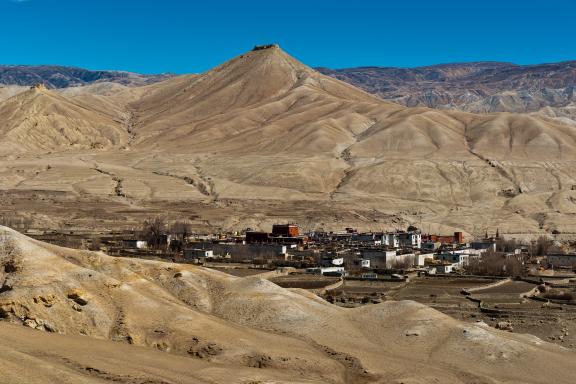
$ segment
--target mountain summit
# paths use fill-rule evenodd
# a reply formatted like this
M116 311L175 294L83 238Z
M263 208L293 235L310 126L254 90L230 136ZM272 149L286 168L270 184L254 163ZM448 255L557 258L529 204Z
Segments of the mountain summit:
M177 77L142 87L101 84L59 90L32 88L0 103L0 154L21 156L21 162L0 161L3 185L18 192L28 189L62 190L68 205L78 197L107 203L111 198L124 222L147 204L164 206L167 212L183 212L194 202L204 205L192 214L222 227L238 229L261 226L273 217L293 221L317 221L324 227L337 229L344 220L351 225L410 224L416 221L449 231L463 229L472 232L479 227L522 228L533 233L576 230L572 216L576 209L576 166L576 127L561 121L532 114L504 113L479 114L422 107L411 108L384 100L310 68L274 45L255 48L202 74ZM497 65L483 63L471 71L499 70ZM30 165L51 157L51 170ZM459 68L445 68L450 78L458 77ZM50 205L45 208L54 215L61 214ZM63 174L67 175L66 186L60 186ZM30 209L26 203L17 209Z
M154 91L133 105L140 117L138 134L144 138L139 144L157 146L159 141L168 142L172 145L183 145L188 141L193 145L201 144L203 148L211 147L215 150L241 150L246 149L263 151L278 151L289 147L293 150L315 150L311 146L316 144L324 151L333 149L339 144L349 142L353 131L361 129L346 112L358 113L368 104L386 106L381 100L347 84L323 75L298 61L276 46L270 46L265 49L255 49L239 56L199 76L185 76L155 86ZM301 149L296 142L306 137ZM366 119L361 118L360 125L366 125Z

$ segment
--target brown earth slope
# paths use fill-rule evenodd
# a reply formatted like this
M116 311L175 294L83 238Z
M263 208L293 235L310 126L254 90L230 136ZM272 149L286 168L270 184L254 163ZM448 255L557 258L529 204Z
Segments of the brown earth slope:
M0 153L10 153L26 151L44 151L49 150L66 151L71 149L96 150L120 146L125 140L126 133L122 132L120 118L112 111L105 112L94 110L89 106L75 102L59 95L40 85L31 88L27 91L16 95L0 104L0 138L1 142Z
M373 229L392 228L414 222L428 231L463 229L470 233L484 233L486 228L535 236L554 231L576 234L576 167L576 128L551 119L526 114L498 113L479 115L465 112L405 107L382 100L338 80L325 76L302 64L277 47L245 53L204 74L178 77L137 89L100 84L54 94L41 90L41 98L32 98L30 92L1 102L4 157L0 158L0 185L8 202L23 215L41 213L47 216L33 215L40 225L50 220L85 226L82 217L94 217L92 226L124 223L137 226L140 218L162 212L173 218L191 218L218 228L235 229L258 225L265 229L274 220L298 221L311 228L340 228L348 224ZM63 212L75 212L84 211L80 218L58 217ZM25 196L33 191L33 202ZM93 223L101 218L105 224Z
M42 331L87 337L155 348L170 354L188 357L191 365L201 367L197 373L177 379L166 371L182 363L180 357L170 362L158 355L159 363L152 363L136 377L172 377L161 382L194 382L193 378L223 382L222 371L227 369L245 380L269 379L290 382L343 382L422 383L431 382L454 383L572 383L576 378L576 372L572 364L574 353L530 336L511 334L480 325L464 324L425 306L412 302L391 302L351 309L334 306L304 291L283 289L270 282L256 277L240 278L193 266L142 260L113 258L103 254L70 250L37 242L6 228L1 228L1 280L0 307L3 320ZM76 355L79 339L52 335L42 336L36 340L55 346L50 355L32 351L33 341L9 337L3 349L10 352L0 357L0 367L42 361L70 374L75 370L105 373L121 382L138 382L134 377L138 363L125 356L118 361L102 358L102 350L109 348L114 355L128 349L101 343L87 344L87 351L94 349L97 357L88 363L86 352ZM32 377L30 382L50 382L50 375L44 380L25 370L20 375ZM149 360L153 354L134 348L135 353ZM211 368L195 361L204 360L217 365ZM11 331L4 325L0 325L0 333ZM250 367L261 368L256 373Z

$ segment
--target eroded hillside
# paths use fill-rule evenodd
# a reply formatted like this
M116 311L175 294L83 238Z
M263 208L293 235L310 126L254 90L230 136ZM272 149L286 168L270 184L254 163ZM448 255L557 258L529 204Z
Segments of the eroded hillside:
M341 228L343 223L372 229L392 228L414 222L428 230L463 229L471 234L499 226L502 232L535 236L549 232L575 233L576 195L576 127L555 119L528 114L502 113L476 114L419 107L409 108L382 100L341 81L318 73L275 46L245 53L201 75L181 76L143 87L126 87L116 84L100 83L56 92L34 89L0 102L2 153L0 164L2 196L19 215L32 216L38 226L49 226L49 222L66 222L73 226L138 225L140 218L161 212L173 218L185 217L213 228L240 229L250 226L265 226L276 219L298 221L305 227Z
M412 302L389 302L352 309L337 307L301 290L286 290L258 277L239 278L194 266L134 259L114 258L101 253L77 251L40 243L6 228L0 228L2 279L0 306L3 321L50 333L59 333L67 336L41 334L36 341L56 346L50 355L30 356L30 348L43 348L33 343L10 336L6 337L9 353L0 357L0 367L8 367L20 361L41 361L65 372L71 379L88 376L87 382L100 372L121 383L163 377L165 382L194 382L194 378L221 380L223 372L233 372L241 380L277 380L281 382L377 382L398 383L402 382L483 383L508 382L537 383L550 380L556 383L572 383L576 378L572 364L574 353L530 336L505 333L481 324L464 324L423 305ZM122 355L117 363L101 358L102 351L110 349L112 354L131 353L127 347L96 342L86 347L97 353L88 365L85 353L73 354L79 348L77 335L145 347L184 357L200 371L179 376L183 359L168 360L140 349L134 351L145 361L155 356L160 362L153 371L149 367L135 374L138 363ZM23 372L21 378L31 377L30 382L45 382L32 372ZM9 332L10 327L0 322L0 332ZM15 335L26 333L17 329Z

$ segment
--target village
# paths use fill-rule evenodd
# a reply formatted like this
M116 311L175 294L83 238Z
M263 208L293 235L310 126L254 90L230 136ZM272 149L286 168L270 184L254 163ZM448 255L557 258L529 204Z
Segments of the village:
M304 289L338 306L350 308L393 300L413 300L427 305L460 320L486 323L496 328L513 332L529 333L569 348L576 348L576 255L573 244L542 237L530 242L523 242L501 236L497 228L491 236L487 231L482 238L467 239L462 231L449 234L428 234L413 226L393 231L365 232L350 228L339 231L303 231L294 223L274 224L269 232L250 229L239 232L205 234L193 233L185 222L166 223L161 217L147 219L140 230L95 235L90 232L25 230L28 235L43 241L74 248L102 251L111 256L139 258L197 265L240 277L253 276L266 279L284 288Z
M95 235L88 232L74 231L52 231L25 229L25 233L36 239L68 247L101 251L111 255L133 257L167 259L175 262L190 263L201 265L231 265L236 268L272 270L289 267L307 274L346 278L372 279L406 278L406 274L503 276L509 277L536 276L549 278L571 276L576 268L576 255L574 244L556 242L543 236L529 243L501 237L498 230L490 237L487 231L483 238L466 240L462 231L448 235L426 234L414 226L391 232L362 232L350 227L338 232L311 231L303 233L297 224L274 224L269 232L247 229L241 232L206 234L193 233L185 222L176 222L169 226L161 217L146 220L141 230Z

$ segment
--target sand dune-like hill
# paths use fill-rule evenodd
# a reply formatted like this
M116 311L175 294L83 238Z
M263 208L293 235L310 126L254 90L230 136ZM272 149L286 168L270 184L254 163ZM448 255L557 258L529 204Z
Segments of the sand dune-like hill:
M1 253L0 334L4 334L0 368L11 368L20 363L42 362L40 371L7 372L19 382L51 382L54 372L42 378L37 374L51 367L72 380L82 378L84 383L104 379L120 382L192 382L201 381L228 382L224 372L234 375L237 382L268 380L275 382L381 383L540 383L544 382L571 383L576 379L573 352L530 336L507 333L481 324L464 324L423 305L412 302L389 302L352 309L336 307L305 291L284 289L258 277L240 278L195 266L144 260L116 258L99 253L72 250L40 243L4 227L0 229ZM14 328L6 322L35 329L38 334ZM183 373L184 359L189 359L191 370ZM106 351L119 359L103 358Z
M47 89L42 84L31 88L27 91L16 95L0 104L0 134L3 152L9 153L13 152L45 150L94 149L102 149L120 146L125 140L126 133L122 132L121 120L112 111L108 112L98 111L86 105L74 102Z
M576 166L576 125L563 122L554 110L543 113L498 113L480 114L423 107L411 108L385 101L341 81L315 71L275 46L246 52L205 73L175 77L138 88L105 82L58 90L32 89L0 102L0 187L15 213L33 218L39 227L55 222L91 227L115 225L138 226L143 218L161 213L175 219L187 218L212 229L242 229L252 225L265 229L276 220L300 221L306 229L340 229L351 224L366 229L394 229L415 223L429 231L465 230L469 234L482 234L489 228L531 237L554 232L576 234Z
M352 144L361 143L365 146L374 147L381 154L396 152L429 155L438 151L465 152L469 143L474 150L499 158L560 159L576 157L576 134L573 128L537 117L510 114L478 115L454 112L443 112L421 108L406 108L381 100L337 80L321 74L299 62L276 46L243 54L200 76L182 77L153 85L154 90L132 105L139 118L136 133L142 137L134 142L135 146L159 148L174 147L200 148L217 152L288 152L295 153L338 152Z
M185 76L154 85L154 90L133 105L138 117L135 147L197 149L243 153L287 151L297 153L309 153L313 151L329 152L351 141L355 132L360 131L370 124L370 118L363 115L377 104L387 110L396 110L398 106L385 103L366 93L344 83L322 75L294 59L280 49L274 48L248 52L200 76Z
M29 89L29 87L16 85L0 85L0 102L1 102L7 99L25 91Z
M576 134L573 126L539 116L506 113L481 115L452 111L441 111L423 108L407 108L381 100L350 85L319 73L294 59L278 47L247 52L201 75L182 76L143 87L128 87L113 83L100 83L60 90L59 95L42 87L37 87L6 100L0 105L3 122L2 132L14 145L31 150L46 148L57 150L73 146L84 149L94 146L101 148L121 148L126 144L124 134L132 135L129 146L135 150L253 154L288 153L307 155L320 153L337 154L354 144L358 157L378 157L396 153L425 157L445 153L449 157L471 150L487 158L496 159L559 160L576 158Z
M320 380L299 380L294 376L293 372L271 368L265 370L253 367L214 363L200 359L192 359L186 356L171 354L153 349L105 340L95 339L87 340L86 336L73 336L39 332L26 327L0 322L0 336L2 340L2 357L0 357L0 369L2 373L2 382L13 384L79 383L88 384L114 383L131 384L162 384L171 383L202 384L207 382L218 383L237 383L241 380L259 382L292 383L296 382L321 383Z

